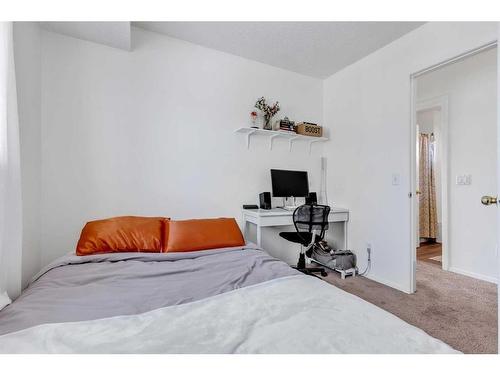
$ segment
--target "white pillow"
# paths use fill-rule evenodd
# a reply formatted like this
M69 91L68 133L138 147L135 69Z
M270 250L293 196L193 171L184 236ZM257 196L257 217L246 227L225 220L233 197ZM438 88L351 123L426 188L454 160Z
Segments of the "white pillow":
M8 292L2 292L4 293L0 293L0 311L5 307L10 304L12 302L7 293Z

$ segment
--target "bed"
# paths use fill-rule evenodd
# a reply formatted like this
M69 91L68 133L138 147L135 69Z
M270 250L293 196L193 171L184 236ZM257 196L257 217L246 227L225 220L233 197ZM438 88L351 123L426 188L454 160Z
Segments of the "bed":
M70 255L61 257L41 271L18 299L0 312L0 353L457 353L451 347L389 313L320 279L302 274L253 245L246 246L177 253L120 253L83 256Z

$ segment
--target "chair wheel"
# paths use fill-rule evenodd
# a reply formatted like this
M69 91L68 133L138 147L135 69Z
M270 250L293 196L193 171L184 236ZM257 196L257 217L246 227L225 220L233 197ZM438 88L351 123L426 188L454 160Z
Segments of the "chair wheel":
M321 276L324 277L328 276L328 273L327 272L323 270L322 272L321 270Z

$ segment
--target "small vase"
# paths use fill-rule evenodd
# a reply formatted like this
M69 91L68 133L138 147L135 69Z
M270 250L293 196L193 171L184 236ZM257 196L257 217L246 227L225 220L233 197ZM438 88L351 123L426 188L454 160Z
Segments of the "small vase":
M266 130L272 130L271 119L271 117L269 116L264 116L264 124L263 129Z

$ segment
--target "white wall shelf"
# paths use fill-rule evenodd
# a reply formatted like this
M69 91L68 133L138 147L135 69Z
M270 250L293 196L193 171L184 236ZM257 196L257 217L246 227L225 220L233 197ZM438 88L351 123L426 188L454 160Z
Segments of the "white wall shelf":
M289 151L293 150L292 149L292 145L294 142L301 141L308 142L309 146L309 153L311 153L313 143L319 143L328 141L328 138L324 137L315 137L302 135L280 131L276 131L253 128L246 127L242 127L234 131L237 133L240 133L246 135L246 145L248 149L250 145L250 138L253 136L263 136L269 138L269 149L272 150L273 144L273 140L276 138L283 138L288 140L289 146Z

